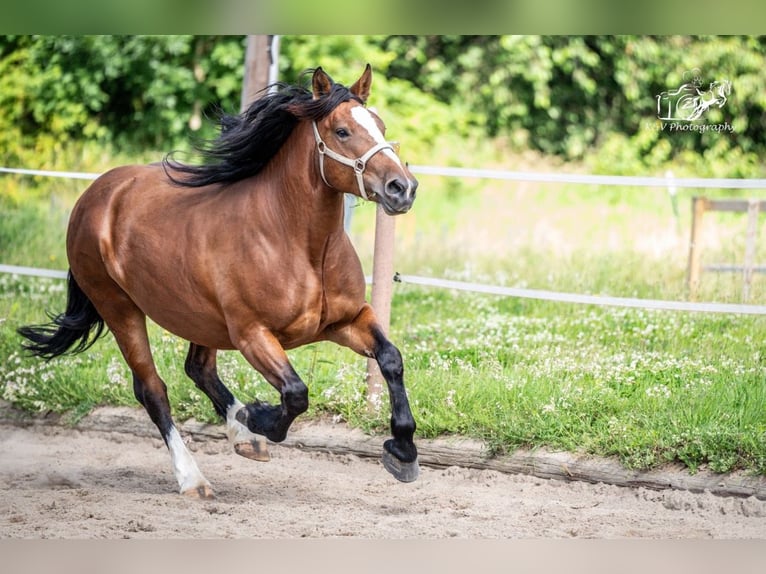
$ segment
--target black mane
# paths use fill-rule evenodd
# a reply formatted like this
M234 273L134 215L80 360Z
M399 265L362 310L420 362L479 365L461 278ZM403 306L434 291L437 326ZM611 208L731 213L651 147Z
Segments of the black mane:
M287 139L300 119L320 120L341 103L349 100L362 101L341 84L333 84L330 92L318 99L313 99L312 92L301 86L275 84L276 90L266 94L256 100L240 115L221 114L219 120L221 132L217 138L195 146L196 150L203 157L200 165L186 164L173 160L173 154L168 154L161 163L167 175L175 184L187 187L200 187L217 183L232 183L255 175L270 161Z

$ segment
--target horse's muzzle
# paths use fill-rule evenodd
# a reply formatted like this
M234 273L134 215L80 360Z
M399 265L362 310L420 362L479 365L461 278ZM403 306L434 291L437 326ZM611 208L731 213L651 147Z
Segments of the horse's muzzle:
M392 215L402 214L408 212L414 202L418 185L418 181L413 177L407 178L401 176L397 176L388 180L385 185L382 193L378 194L377 200L385 210L387 214Z

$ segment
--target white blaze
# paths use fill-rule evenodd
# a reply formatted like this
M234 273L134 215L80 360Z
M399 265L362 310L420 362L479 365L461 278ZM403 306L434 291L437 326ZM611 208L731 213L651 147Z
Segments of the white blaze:
M356 106L351 109L351 114L355 121L368 132L376 144L387 143L382 133L369 110L361 106ZM403 167L400 159L396 153L390 148L386 148L381 151L397 163L400 167Z

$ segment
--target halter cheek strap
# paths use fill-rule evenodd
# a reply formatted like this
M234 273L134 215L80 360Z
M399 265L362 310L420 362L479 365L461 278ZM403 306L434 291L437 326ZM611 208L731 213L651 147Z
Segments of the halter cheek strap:
M379 143L374 146L359 158L355 159L348 158L328 148L319 133L316 122L312 122L312 125L319 155L319 160L320 174L324 183L330 187L334 187L327 181L324 171L324 159L325 155L334 160L342 164L353 168L357 180L360 196L367 201L369 198L364 186L363 177L367 162L377 153L384 149L389 149L394 150L393 146L387 142Z

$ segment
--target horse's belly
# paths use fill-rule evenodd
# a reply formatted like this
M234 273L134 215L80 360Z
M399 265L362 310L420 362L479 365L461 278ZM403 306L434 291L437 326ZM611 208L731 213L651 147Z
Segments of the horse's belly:
M321 299L319 293L306 292L292 302L286 301L275 294L272 298L268 309L252 315L252 319L268 329L286 350L302 346L316 341L321 328Z
M225 324L198 312L188 311L176 313L168 319L164 316L156 322L166 330L186 340L202 346L225 350L234 348ZM152 318L152 314L147 315Z

